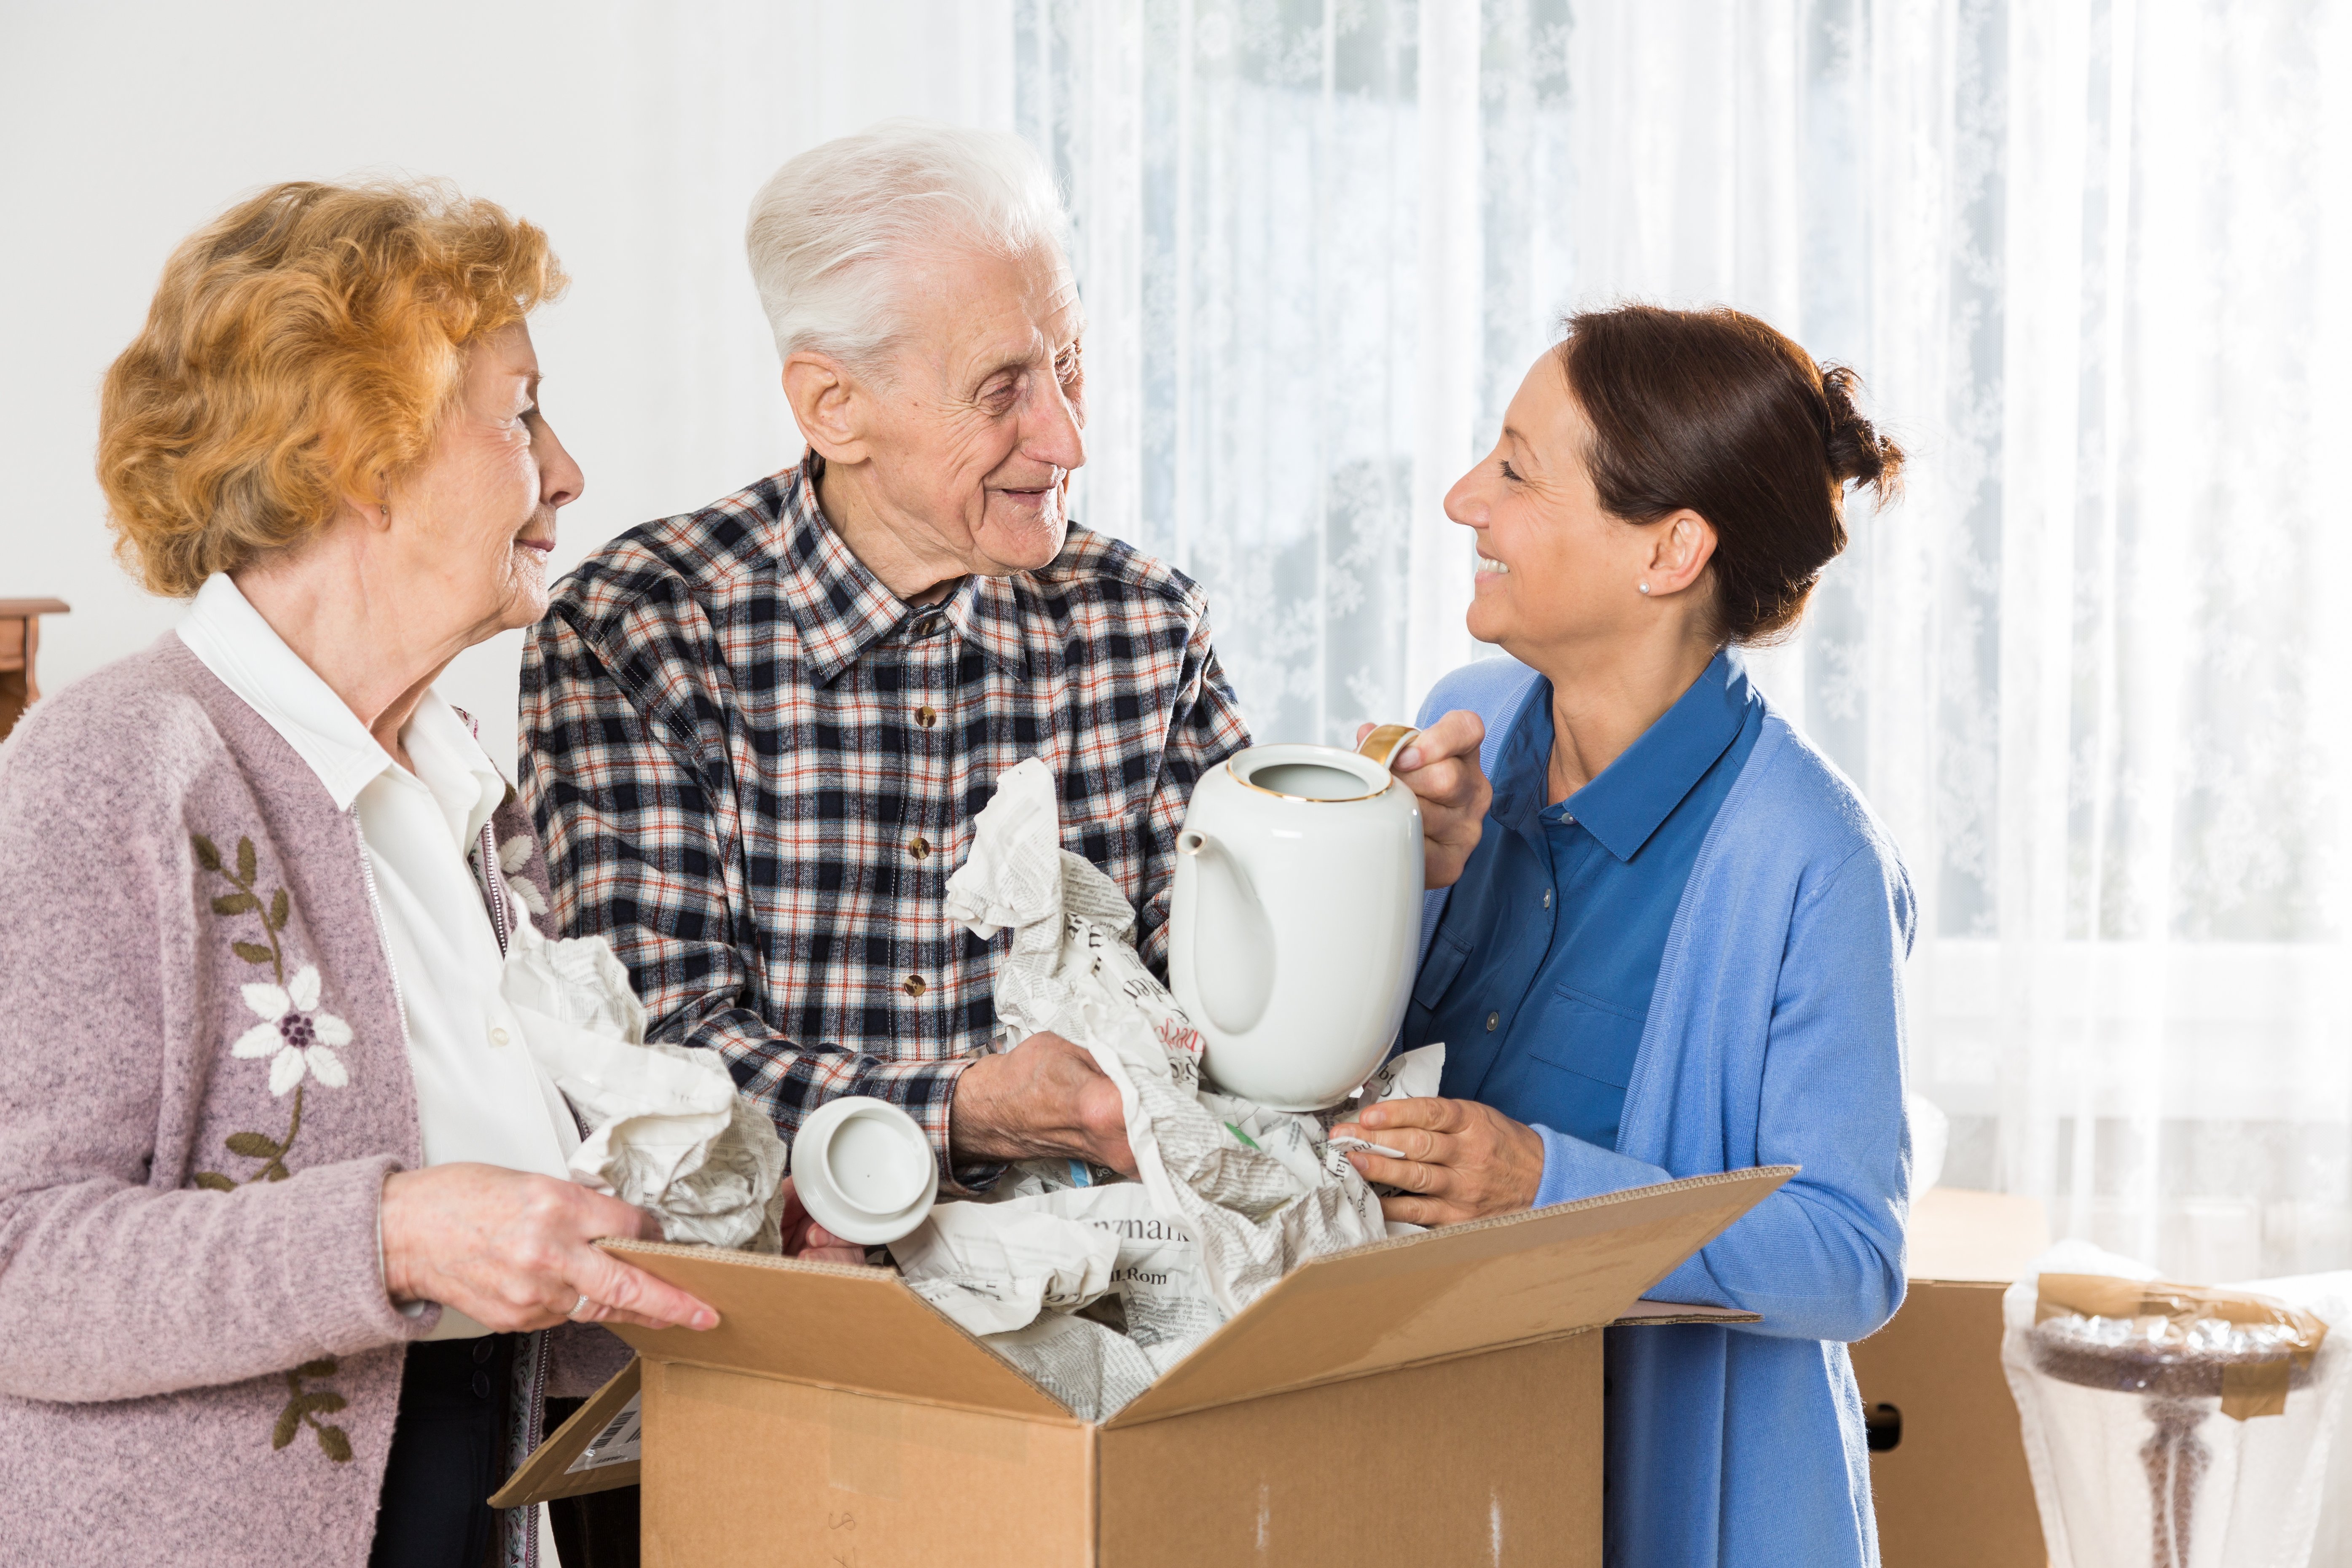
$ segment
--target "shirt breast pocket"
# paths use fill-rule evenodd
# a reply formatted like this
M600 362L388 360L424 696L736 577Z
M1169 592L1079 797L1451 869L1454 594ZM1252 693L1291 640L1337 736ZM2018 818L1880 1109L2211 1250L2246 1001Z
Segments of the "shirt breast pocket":
M1529 1054L1544 1064L1621 1089L1627 1088L1646 1021L1646 1013L1636 1013L1564 985L1559 985L1547 996L1541 1026L1534 1034Z

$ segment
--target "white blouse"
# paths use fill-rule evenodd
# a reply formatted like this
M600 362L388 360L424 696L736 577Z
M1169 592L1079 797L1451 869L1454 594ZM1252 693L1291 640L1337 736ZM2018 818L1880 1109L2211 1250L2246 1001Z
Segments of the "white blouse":
M503 957L467 857L508 790L505 781L455 710L432 689L424 695L400 737L415 770L402 768L327 684L285 644L225 574L205 582L177 635L203 664L270 724L310 767L341 811L355 811L375 907L403 1013L426 1165L474 1161L562 1179L580 1134L563 1098L526 1046L523 1023L501 994ZM488 1331L446 1309L432 1339L473 1337Z

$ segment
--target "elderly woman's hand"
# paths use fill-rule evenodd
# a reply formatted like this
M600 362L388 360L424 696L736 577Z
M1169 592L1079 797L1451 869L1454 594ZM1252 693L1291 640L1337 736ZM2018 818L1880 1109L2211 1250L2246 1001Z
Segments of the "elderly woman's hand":
M1484 739L1484 723L1475 712L1458 710L1447 713L1423 731L1391 762L1391 770L1419 796L1424 832L1424 883L1430 889L1450 887L1461 875L1480 838L1483 820L1491 804L1492 789L1480 766L1479 751ZM1356 737L1360 746L1375 727L1364 723Z
M1364 1151L1350 1152L1349 1160L1368 1181L1400 1187L1412 1195L1383 1198L1382 1206L1386 1218L1426 1226L1438 1226L1524 1210L1532 1205L1540 1183L1545 1157L1541 1137L1531 1128L1475 1101L1434 1098L1409 1098L1365 1107L1356 1121L1334 1126L1331 1136L1356 1138L1393 1150L1406 1158L1395 1159Z
M460 1163L394 1173L385 1181L379 1215L387 1291L395 1302L433 1301L455 1309L496 1331L522 1331L550 1327L565 1321L628 1322L649 1328L716 1327L718 1316L707 1304L593 1245L600 1238L662 1239L658 1222L629 1204L572 1183L483 1164Z

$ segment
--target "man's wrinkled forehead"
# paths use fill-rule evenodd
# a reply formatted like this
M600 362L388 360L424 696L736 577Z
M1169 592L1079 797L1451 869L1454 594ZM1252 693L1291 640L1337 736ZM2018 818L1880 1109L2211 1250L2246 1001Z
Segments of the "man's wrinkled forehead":
M1052 282L1045 291L1045 321L1057 348L1075 342L1083 335L1087 322L1086 313L1073 271L1062 258L1055 255L1050 260Z
M1060 256L1049 252L1015 258L969 254L940 258L924 266L919 285L914 339L907 345L919 356L940 362L953 380L981 379L1007 368L1052 363L1079 340L1087 320L1074 275Z
M1018 364L1045 364L1075 343L1087 328L1087 310L1077 299L1077 282L1066 266L1054 260L1050 274L1036 278L1021 293L1021 303L976 344L976 357L990 369L1008 369Z

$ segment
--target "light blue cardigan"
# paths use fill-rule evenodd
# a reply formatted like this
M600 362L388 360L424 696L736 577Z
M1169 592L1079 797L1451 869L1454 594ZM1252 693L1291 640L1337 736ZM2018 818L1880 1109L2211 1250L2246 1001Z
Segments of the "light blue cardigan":
M1726 1169L1790 1163L1802 1173L1651 1289L1651 1299L1727 1306L1762 1314L1757 1325L1656 1327L1609 1331L1608 1562L1637 1568L1822 1568L1878 1563L1863 1414L1845 1345L1882 1327L1902 1300L1908 1175L1902 970L1914 931L1913 893L1894 847L1847 780L1768 705L1763 729L1706 837L1673 920L1612 1152L1543 1129L1546 1154L1538 1206ZM1487 728L1481 761L1490 773L1507 730L1536 687L1537 672L1507 658L1457 669L1433 690L1421 722L1457 708L1479 711ZM1423 954L1444 904L1440 890L1424 908Z

